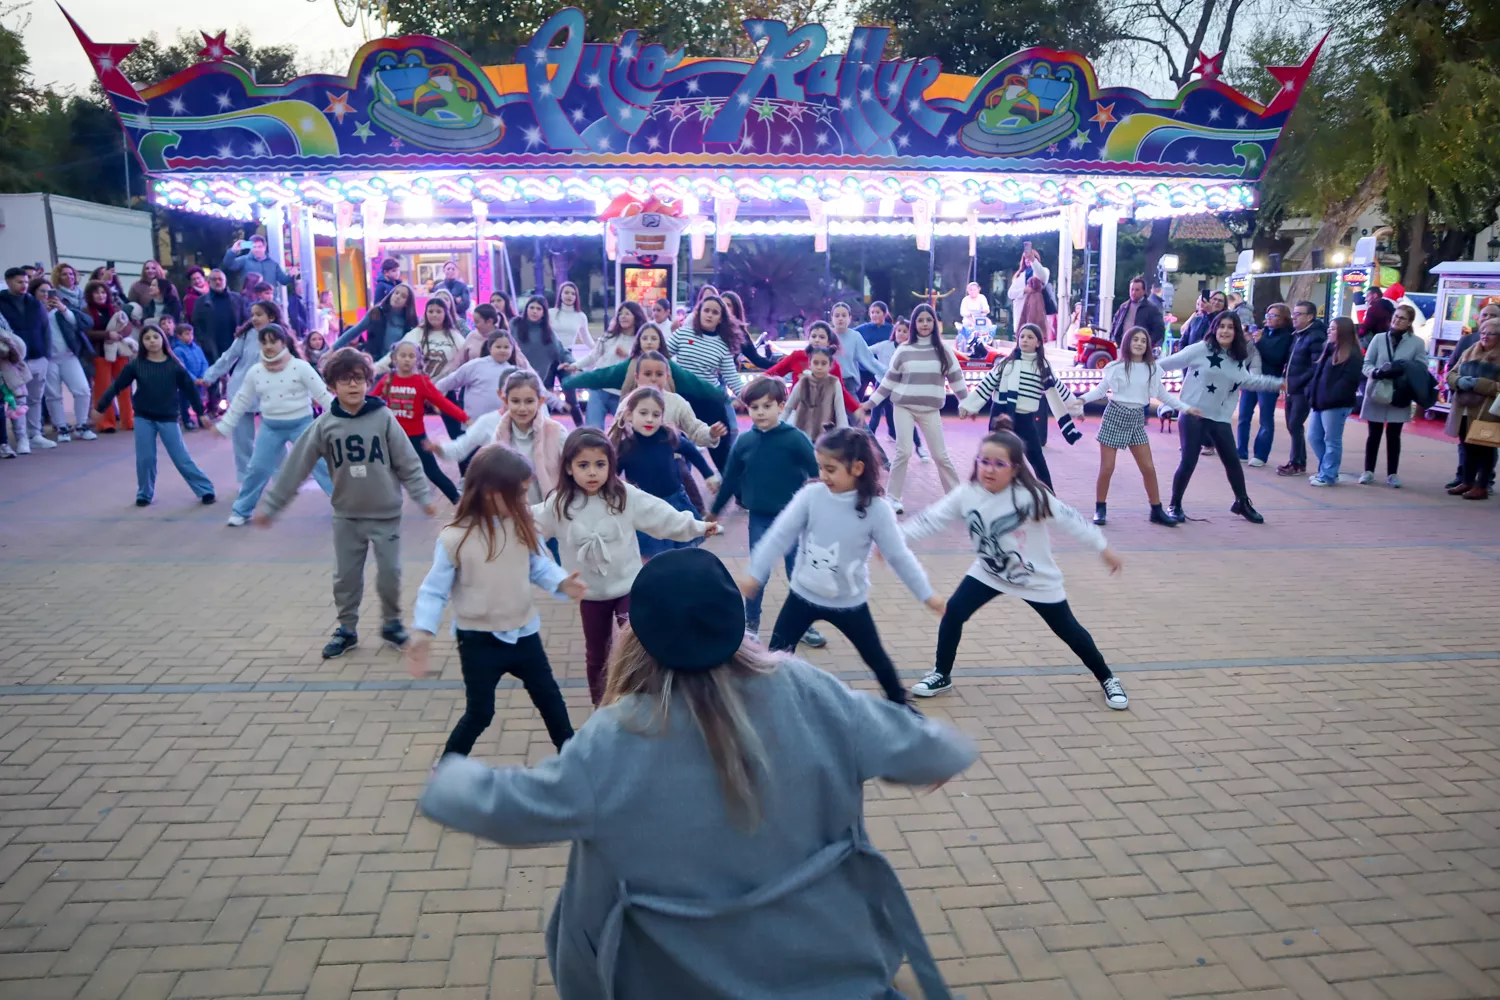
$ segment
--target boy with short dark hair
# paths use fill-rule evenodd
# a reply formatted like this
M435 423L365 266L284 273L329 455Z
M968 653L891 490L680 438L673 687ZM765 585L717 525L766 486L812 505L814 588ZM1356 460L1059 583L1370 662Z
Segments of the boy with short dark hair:
M759 376L742 390L741 397L749 412L753 429L736 437L713 505L705 520L715 521L730 499L738 495L749 515L748 532L751 551L801 487L820 474L814 448L808 436L791 424L781 421L787 398L786 384L779 377ZM746 599L746 632L752 635L758 633L764 589L754 597ZM801 639L804 644L818 649L826 645L826 638L810 627ZM790 580L796 552L795 545L786 553L785 568Z
M170 316L159 317L163 333L173 337L172 351L195 382L203 378L208 369L209 364L203 349L196 344L193 325L186 322L176 325L175 330L168 331L166 322ZM180 422L186 430L197 429L198 424L193 421L190 406L190 399L185 390L179 393ZM195 384L193 391L202 403L202 388Z
M364 588L364 567L368 549L373 546L377 568L376 587L382 610L382 639L401 649L409 638L400 618L400 538L402 486L430 517L436 513L419 456L383 400L366 396L375 373L368 356L350 347L333 352L324 362L323 377L336 398L329 408L302 434L273 484L262 496L253 521L259 527L269 527L273 517L285 508L320 458L326 461L333 483L334 596L339 624L322 651L323 659L338 657L357 644L357 625Z

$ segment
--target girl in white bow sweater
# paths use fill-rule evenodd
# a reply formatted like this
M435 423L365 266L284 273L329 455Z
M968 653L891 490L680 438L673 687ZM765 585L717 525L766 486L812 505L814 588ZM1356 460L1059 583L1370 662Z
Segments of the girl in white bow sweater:
M532 514L540 537L557 539L563 570L578 575L588 589L579 603L585 642L586 673L592 703L598 707L605 689L605 665L611 649L614 627L628 618L630 589L643 563L636 533L683 542L716 534L720 526L700 520L690 511L679 511L670 504L623 481L618 474L617 452L603 431L588 426L571 431L563 445L562 474L557 489L543 503L532 506Z

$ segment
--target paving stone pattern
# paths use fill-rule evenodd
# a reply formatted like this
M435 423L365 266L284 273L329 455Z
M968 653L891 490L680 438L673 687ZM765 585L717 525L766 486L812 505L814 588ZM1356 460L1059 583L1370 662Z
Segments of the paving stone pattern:
M1328 491L1247 469L1265 527L1230 518L1224 477L1212 457L1201 463L1187 503L1197 521L1173 532L1147 525L1140 481L1126 458L1117 470L1109 534L1128 566L1117 578L1072 542L1059 543L1071 601L1129 688L1130 712L1108 712L1091 679L1022 603L999 600L970 623L953 693L923 705L979 742L980 763L933 794L873 784L868 791L869 831L898 868L949 983L965 998L1303 997L1312 1000L1429 1000L1500 996L1500 623L1493 596L1500 560L1500 507L1446 498L1453 446L1408 434L1402 490L1348 485L1365 429L1348 429L1346 487ZM234 478L227 441L199 432L187 440L227 502L203 509L163 460L155 507L133 508L133 454L124 433L0 465L0 1000L151 1000L275 996L328 1000L525 1000L557 996L543 954L543 924L565 870L566 846L512 851L439 829L413 810L426 774L462 706L457 657L446 636L434 648L440 679L412 683L367 619L360 649L327 664L317 654L332 624L327 502L313 489L271 533L223 526ZM930 666L936 621L877 563L875 612L893 656L912 679ZM475 754L497 763L535 762L554 752L524 693L508 685ZM544 602L545 641L577 724L589 714L576 608ZM1076 448L1052 435L1049 456L1063 499L1089 512L1097 460L1090 420ZM971 560L957 528L918 549L939 588L953 588ZM410 507L403 542L408 608L439 527ZM838 636L808 659L869 690L875 688L846 641ZM738 568L746 556L743 514L710 546ZM979 428L953 421L948 440L966 473ZM914 463L910 506L938 495L932 463ZM1176 436L1151 431L1164 483L1176 463ZM786 587L778 578L768 592L767 628ZM905 970L897 986L920 995Z

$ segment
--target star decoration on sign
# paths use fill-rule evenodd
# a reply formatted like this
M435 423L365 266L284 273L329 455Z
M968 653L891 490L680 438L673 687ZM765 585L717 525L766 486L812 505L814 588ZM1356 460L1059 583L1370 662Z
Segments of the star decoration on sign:
M736 94L736 103L742 106L748 106L750 101L749 95L745 93Z
M1053 143L1048 146L1046 152L1055 155L1061 150L1057 143Z
M896 145L900 148L905 149L910 143L910 139L908 135L904 133L898 133L895 138Z
M1115 105L1114 103L1106 105L1101 103L1096 105L1096 113L1089 119L1100 127L1102 132L1104 127L1117 121L1113 113Z
M713 118L715 113L715 108L710 100L706 99L697 108L700 121L707 121Z
M361 88L374 90L374 76L373 72L367 72L361 76Z
M753 109L758 114L758 120L765 121L772 119L775 113L775 107L769 99L762 99L759 103L755 104Z
M1187 151L1186 158L1188 162L1196 162L1198 159L1198 151L1195 147Z
M793 102L786 105L783 109L786 119L792 122L799 122L806 110L805 106L800 103Z
M224 60L228 56L239 54L229 46L225 40L227 32L221 30L216 36L210 36L207 32L199 31L206 45L197 53L200 58L215 62Z
M1209 110L1208 117L1209 121L1218 121L1222 115L1222 109L1218 105Z
M795 140L795 135L791 132L781 133L779 137L780 144L783 148L791 146Z
M950 148L955 147L958 143L958 135L955 133L949 133L945 138L945 145Z
M542 139L541 129L537 126L523 127L522 134L528 149L541 145Z
M647 148L653 151L659 150L662 142L658 136L653 134L647 138Z
M1206 80L1216 80L1222 75L1223 63L1223 53L1216 53L1212 55L1208 55L1200 51L1196 55L1196 62L1191 74L1200 76Z
M366 141L373 136L373 132L368 121L363 122L357 122L353 133L354 137L361 139L362 141Z
M569 112L571 120L576 123L580 123L584 121L585 117L585 113L582 107L576 107Z
M1088 136L1085 130L1079 129L1069 140L1069 148L1075 150L1081 149L1087 145Z
M689 94L697 94L700 88L698 79L690 79L686 81L686 89Z
M601 76L597 73L591 73L585 76L585 86L592 89L597 89L601 83Z
M332 92L324 92L329 100L328 106L323 109L324 113L334 115L338 123L342 125L345 115L353 113L353 109L348 103L349 92L336 94Z
M140 102L139 94L120 70L121 63L137 48L136 43L114 44L99 44L93 42L69 16L69 22L95 68L102 88L108 93Z
M675 120L680 120L686 117L689 111L688 107L679 100L675 100L668 108L669 117Z
M1266 66L1267 72L1281 84L1280 89L1265 110L1263 115L1271 115L1290 110L1294 105L1312 69L1327 36L1326 34L1305 61L1299 66Z
M402 149L405 144L399 136L392 136L390 141L392 149L398 151Z
M167 104L170 114L175 115L181 115L186 113L186 104L184 99L181 95L175 94L168 98Z
M830 140L829 135L825 132L819 131L815 137L816 145L821 148L829 144Z
M1236 126L1242 128L1247 124L1248 118L1247 114L1241 114L1236 117Z
M632 60L636 54L633 45L626 44L619 46L618 50L621 60L627 62Z
M216 95L215 100L217 107L221 110L228 110L232 105L232 100L231 96L227 91Z

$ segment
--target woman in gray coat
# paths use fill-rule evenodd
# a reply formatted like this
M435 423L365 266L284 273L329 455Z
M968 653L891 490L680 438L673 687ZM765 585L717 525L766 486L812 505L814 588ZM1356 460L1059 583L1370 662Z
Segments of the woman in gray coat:
M422 812L441 823L503 844L518 846L572 841L568 872L545 935L549 963L562 1000L785 1000L789 998L899 998L891 982L905 954L928 1000L949 998L896 874L864 833L862 784L874 778L915 786L941 783L970 765L976 753L966 738L901 706L852 691L828 674L799 661L772 656L743 635L743 600L726 567L704 549L680 549L659 556L643 566L631 591L631 621L615 641L604 704L555 757L533 768L494 769L453 755L440 762L421 800Z
M1368 423L1364 470L1358 480L1360 484L1371 484L1383 434L1386 439L1387 484L1393 488L1402 486L1398 471L1400 456L1400 437L1402 426L1413 417L1411 395L1405 381L1404 366L1407 361L1427 362L1427 347L1411 329L1416 316L1413 306L1404 304L1396 307L1388 331L1376 334L1370 342L1362 369L1367 381L1360 417ZM1387 403L1376 400L1377 387L1382 381L1391 385L1391 399Z

